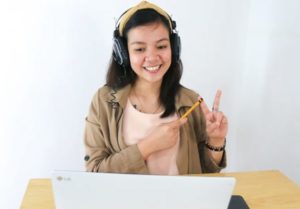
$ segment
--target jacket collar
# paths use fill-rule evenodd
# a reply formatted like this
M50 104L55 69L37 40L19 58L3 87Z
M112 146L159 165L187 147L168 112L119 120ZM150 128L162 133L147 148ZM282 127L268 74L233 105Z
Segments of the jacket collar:
M131 84L129 84L124 87L118 90L117 89L115 94L116 100L114 101L118 102L121 107L122 108L124 109L127 103L127 102L129 95L130 92L132 87Z
M176 110L178 110L182 107L190 107L197 101L193 101L191 98L195 97L194 93L193 93L185 87L181 86L175 98L175 106Z

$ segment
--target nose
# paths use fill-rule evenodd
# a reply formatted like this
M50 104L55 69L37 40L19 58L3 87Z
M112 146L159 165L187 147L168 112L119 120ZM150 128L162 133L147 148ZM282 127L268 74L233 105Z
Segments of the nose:
M147 52L145 59L145 60L150 62L153 61L157 60L159 58L159 54L158 54L156 49L149 49Z

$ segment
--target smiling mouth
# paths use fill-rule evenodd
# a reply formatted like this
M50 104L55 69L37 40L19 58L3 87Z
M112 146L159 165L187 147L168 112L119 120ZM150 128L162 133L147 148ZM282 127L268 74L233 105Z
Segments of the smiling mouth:
M156 65L158 66L154 66L144 67L144 69L150 72L157 72L160 68L162 65Z

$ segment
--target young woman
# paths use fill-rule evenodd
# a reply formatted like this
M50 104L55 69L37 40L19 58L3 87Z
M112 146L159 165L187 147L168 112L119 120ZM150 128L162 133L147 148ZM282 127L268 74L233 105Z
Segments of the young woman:
M212 172L218 172L226 165L225 148L225 139L228 128L227 120L224 114L218 110L221 94L219 90L216 95L212 112L204 102L185 118L179 119L200 98L198 94L180 85L180 81L182 73L182 64L180 58L180 39L175 30L176 24L164 10L157 6L146 1L142 2L126 11L119 19L114 35L114 42L112 58L107 72L106 85L99 89L93 98L86 121L86 126L84 139L86 151L85 161L87 170L94 172L107 172L173 175Z

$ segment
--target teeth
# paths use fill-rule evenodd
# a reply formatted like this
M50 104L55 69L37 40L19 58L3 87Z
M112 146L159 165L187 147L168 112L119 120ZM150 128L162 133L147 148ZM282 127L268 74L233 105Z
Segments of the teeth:
M149 71L154 71L159 69L160 65L157 66L147 67L144 68Z

